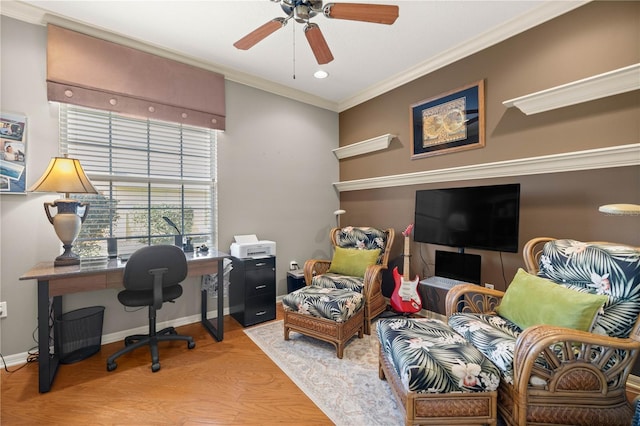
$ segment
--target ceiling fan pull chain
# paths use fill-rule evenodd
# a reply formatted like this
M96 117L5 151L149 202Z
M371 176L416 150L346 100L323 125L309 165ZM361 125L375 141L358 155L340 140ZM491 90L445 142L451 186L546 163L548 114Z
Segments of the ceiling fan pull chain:
M296 58L295 39L295 30L296 26L294 24L293 29L293 44L292 42L293 50L293 62L292 67L293 65L293 78L295 81L296 77L295 72Z

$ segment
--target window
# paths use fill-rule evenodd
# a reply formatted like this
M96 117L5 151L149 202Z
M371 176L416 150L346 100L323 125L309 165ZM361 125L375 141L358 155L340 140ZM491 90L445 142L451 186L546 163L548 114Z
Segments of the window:
M120 114L64 104L60 104L60 135L61 151L80 161L99 194L74 194L73 199L89 203L89 210L80 234L74 245L74 251L83 257L105 256L107 238L117 238L118 253L130 253L145 245L173 244L175 234L190 238L194 247L203 244L217 246L216 193L216 131L172 123L126 117Z

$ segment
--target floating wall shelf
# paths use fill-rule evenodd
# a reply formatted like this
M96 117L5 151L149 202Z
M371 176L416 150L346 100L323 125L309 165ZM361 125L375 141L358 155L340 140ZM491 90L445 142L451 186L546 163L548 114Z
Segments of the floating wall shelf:
M548 89L502 102L507 107L517 107L527 115L534 114L581 103L634 90L640 89L640 63L601 74Z
M331 150L337 158L340 159L351 157L388 148L391 141L396 135L386 134L363 141L355 143L342 147Z
M609 168L640 165L640 143L603 148L525 158L435 170L346 181L333 183L334 187L340 192L444 182L542 174Z

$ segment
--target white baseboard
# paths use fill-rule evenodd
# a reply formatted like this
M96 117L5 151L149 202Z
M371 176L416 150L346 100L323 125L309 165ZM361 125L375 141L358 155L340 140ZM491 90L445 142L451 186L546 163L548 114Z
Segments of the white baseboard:
M101 345L103 345L119 341L123 341L125 337L136 334L144 334L148 333L148 325L143 326L102 335ZM198 314L157 323L157 329L159 330L171 326L178 327L200 322L201 316L198 312ZM3 363L0 357L0 368L16 366L26 363L29 356L28 352L21 353L5 356ZM215 318L217 311L207 311L207 318ZM224 308L224 315L229 315L229 308Z

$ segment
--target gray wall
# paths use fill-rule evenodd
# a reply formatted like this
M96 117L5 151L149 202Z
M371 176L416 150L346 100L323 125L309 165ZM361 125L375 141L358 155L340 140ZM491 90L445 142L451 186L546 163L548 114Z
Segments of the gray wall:
M227 81L226 86L227 130L218 137L219 250L228 251L234 235L251 233L277 242L277 295L286 294L286 272L291 259L302 264L306 258L329 256L328 230L336 222L332 212L338 208L338 197L331 184L338 179L338 163L331 151L338 146L338 114ZM59 198L56 194L33 194L23 195L0 195L0 299L8 303L8 317L0 320L0 350L9 364L24 358L25 352L37 344L32 338L36 325L36 281L18 281L20 276L38 262L51 261L61 252L60 244L43 211L43 202ZM0 85L2 111L24 114L28 117L27 132L27 186L33 183L45 169L51 157L58 154L58 106L48 103L46 95L46 28L29 24L2 16L0 46L2 66ZM66 296L63 300L63 311L94 305L106 305L103 333L115 335L147 324L146 311L126 312L116 299L117 289ZM158 314L159 322L195 316L199 311L199 281L191 278L185 284L185 293L178 303L165 306Z

